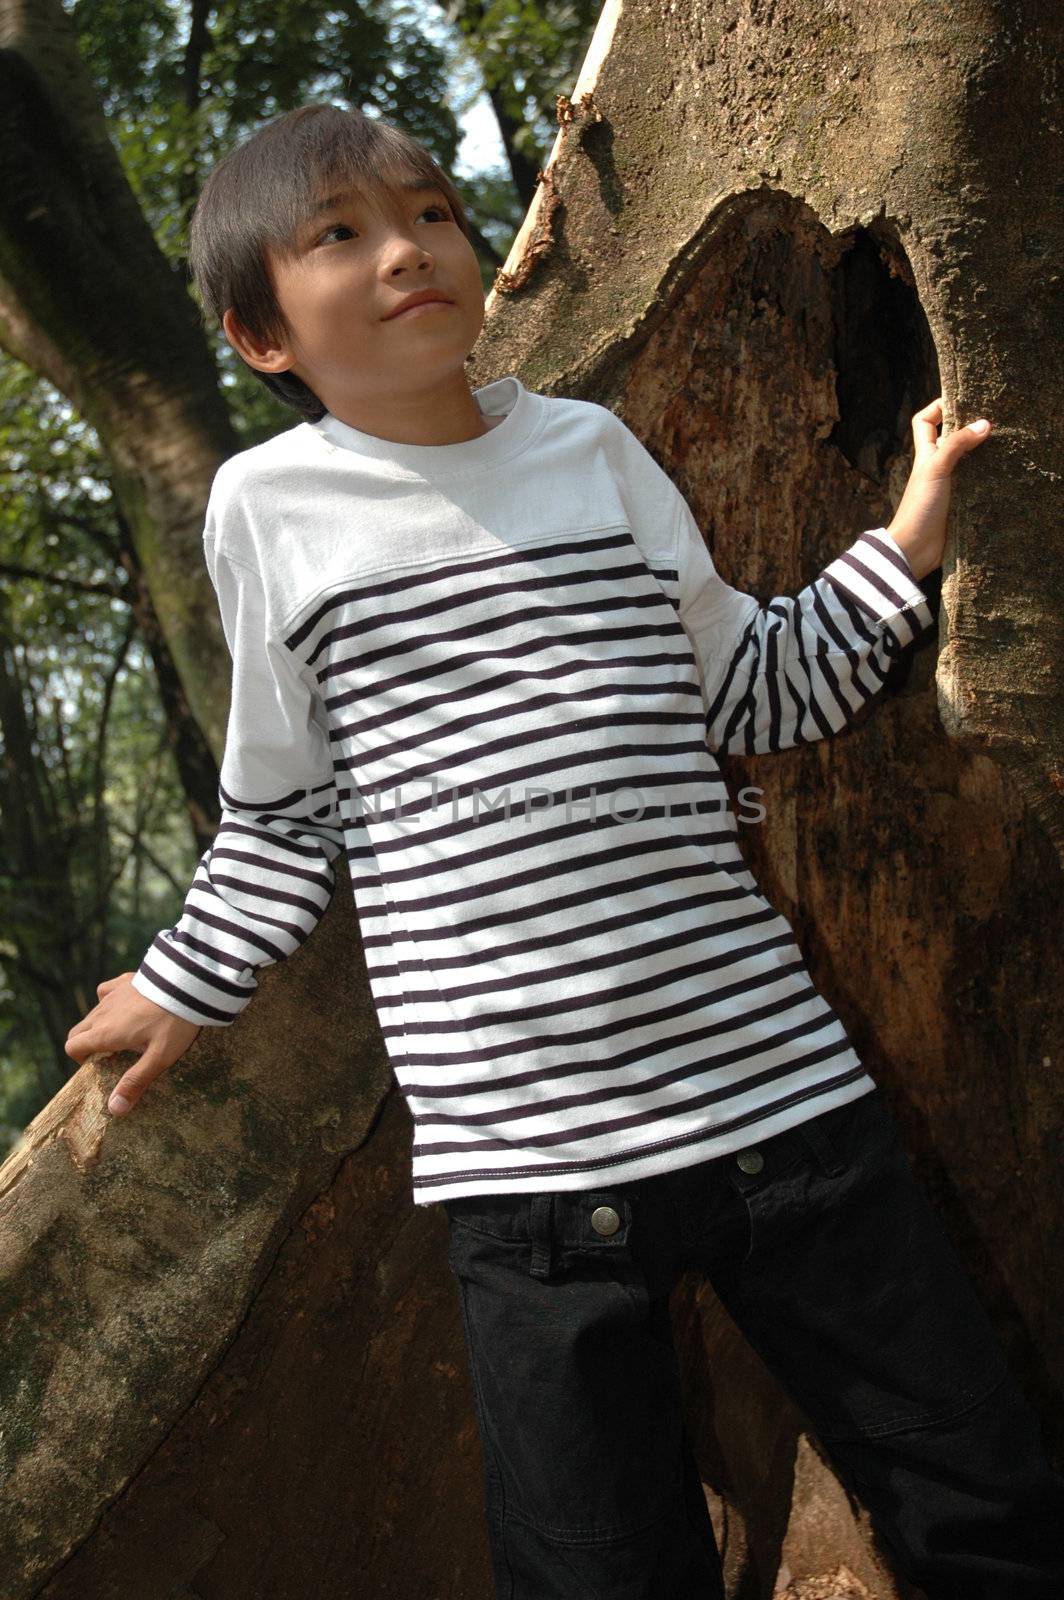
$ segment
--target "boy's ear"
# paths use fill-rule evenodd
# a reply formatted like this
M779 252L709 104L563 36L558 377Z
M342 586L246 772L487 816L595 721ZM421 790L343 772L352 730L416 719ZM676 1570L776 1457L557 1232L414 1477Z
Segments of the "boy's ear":
M291 369L293 358L287 346L268 339L260 338L245 328L233 310L229 308L224 313L221 320L225 336L231 345L247 364L258 370L269 372L279 372Z

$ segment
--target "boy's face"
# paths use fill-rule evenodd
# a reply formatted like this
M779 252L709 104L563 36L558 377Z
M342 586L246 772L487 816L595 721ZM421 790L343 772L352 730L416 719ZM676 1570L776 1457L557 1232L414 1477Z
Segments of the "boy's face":
M476 253L454 217L442 189L403 189L414 175L402 168L359 202L351 193L340 196L296 232L296 256L284 261L269 251L267 266L288 331L279 341L254 339L228 310L222 322L227 338L250 365L267 372L291 371L303 380L334 415L363 414L368 403L397 402L444 387L460 373L484 323L484 295ZM415 292L432 289L447 297L447 302L390 316ZM328 185L331 196L340 186Z

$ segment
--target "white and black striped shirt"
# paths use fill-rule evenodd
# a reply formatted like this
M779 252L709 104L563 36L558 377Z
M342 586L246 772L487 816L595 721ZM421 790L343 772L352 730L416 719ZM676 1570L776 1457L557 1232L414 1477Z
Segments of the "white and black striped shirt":
M759 602L722 581L684 498L630 430L602 405L534 394L510 375L475 391L481 410L505 419L480 437L450 446L396 445L332 418L301 424L225 462L212 487L203 544L233 660L230 720L220 782L222 826L200 863L177 925L156 935L132 983L168 1011L202 1024L230 1024L256 991L256 970L287 956L312 932L329 900L339 851L349 862L375 1003L394 1071L414 1117L413 1184L417 1204L473 1193L604 1187L737 1150L874 1087L836 1014L814 987L787 920L763 897L740 852L737 822L714 753L780 750L837 732L876 694L896 657L933 619L901 548L882 528L865 532L796 596Z

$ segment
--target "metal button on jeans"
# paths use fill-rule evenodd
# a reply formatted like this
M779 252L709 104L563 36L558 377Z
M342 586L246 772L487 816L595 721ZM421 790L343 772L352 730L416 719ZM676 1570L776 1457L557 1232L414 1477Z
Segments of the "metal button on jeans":
M739 1153L736 1158L737 1164L742 1171L751 1175L756 1174L761 1171L764 1165L764 1157L758 1148L750 1148Z
M607 1206L600 1206L592 1213L591 1223L596 1232L603 1235L612 1235L620 1228L620 1217L614 1208Z

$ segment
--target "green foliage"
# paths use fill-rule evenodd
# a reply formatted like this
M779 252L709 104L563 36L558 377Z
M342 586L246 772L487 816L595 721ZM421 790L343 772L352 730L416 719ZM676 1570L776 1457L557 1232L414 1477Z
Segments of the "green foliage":
M130 641L130 588L121 563L115 501L94 434L55 391L16 363L0 357L0 562L3 566L2 637L5 681L21 690L17 702L5 692L0 747L6 780L15 759L27 818L11 793L0 817L5 847L0 885L0 1125L17 1128L49 1098L74 1062L57 1062L54 1033L65 1003L95 1004L94 983L134 964L172 906L177 884L188 879L189 827L166 736L151 664L138 640ZM106 686L118 660L123 663L104 722ZM144 866L151 856L170 876Z
M363 6L336 6L320 0L231 0L211 10L208 30L201 40L190 39L187 7L144 0L76 0L68 5L126 171L163 248L174 258L181 257L185 227L203 175L218 158L261 123L309 100L354 105L405 127L450 171L463 135L446 92L448 49L422 25L429 8L385 0Z
M601 8L600 0L583 0L570 4L539 4L534 0L449 0L444 8L448 19L462 31L486 88L495 91L506 114L519 126L513 143L533 165L542 164L556 133L556 97L571 91Z

